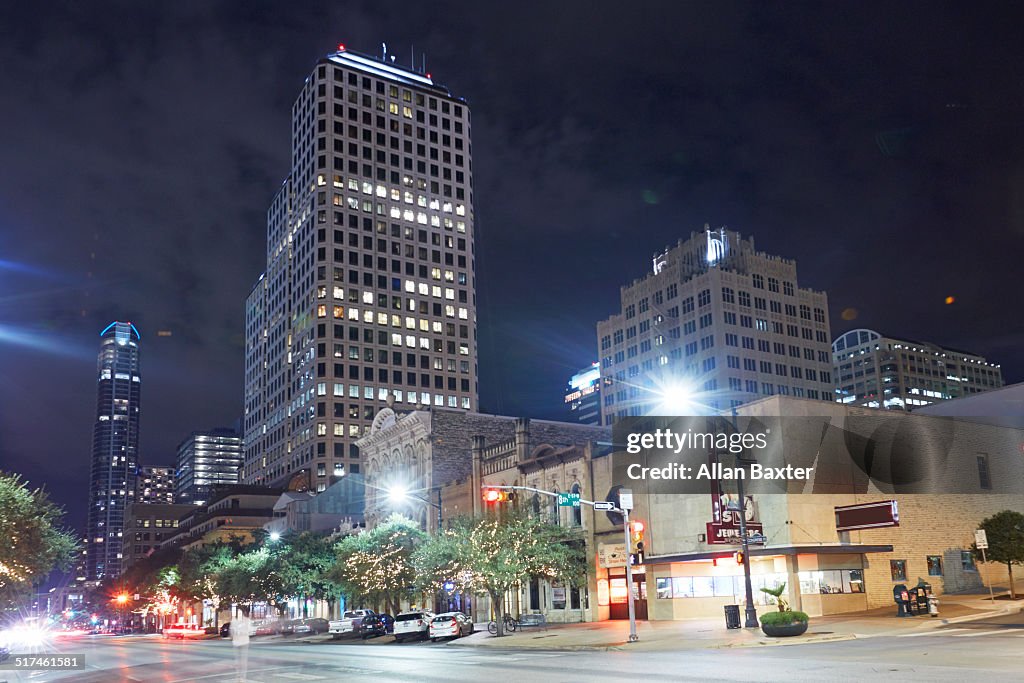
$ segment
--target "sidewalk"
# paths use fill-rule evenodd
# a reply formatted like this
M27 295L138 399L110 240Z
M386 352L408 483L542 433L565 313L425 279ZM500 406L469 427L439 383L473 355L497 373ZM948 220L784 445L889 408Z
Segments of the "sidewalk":
M478 625L479 632L448 644L454 647L486 647L506 649L569 650L614 650L623 649L653 651L779 646L890 636L932 629L948 624L987 618L1021 611L1022 604L996 601L995 606L984 596L940 596L940 616L932 618L925 616L896 618L896 607L812 618L807 631L803 636L784 638L768 638L758 629L725 629L724 618L671 621L637 621L638 643L628 643L628 621L610 621L548 626L548 630L534 628L499 638L486 632L486 625Z

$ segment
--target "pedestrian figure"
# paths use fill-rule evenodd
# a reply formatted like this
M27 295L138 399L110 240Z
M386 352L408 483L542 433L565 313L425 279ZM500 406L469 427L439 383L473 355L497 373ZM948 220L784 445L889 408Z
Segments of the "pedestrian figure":
M238 607L239 612L230 625L230 631L235 658L236 671L239 683L247 680L247 665L249 646L251 622L248 615L248 607Z

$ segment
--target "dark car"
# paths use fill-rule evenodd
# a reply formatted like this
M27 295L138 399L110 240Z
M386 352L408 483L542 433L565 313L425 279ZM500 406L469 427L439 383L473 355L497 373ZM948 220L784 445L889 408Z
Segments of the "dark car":
M296 635L321 634L328 632L329 623L327 619L321 618L307 618L298 621L294 624L293 631Z
M279 633L283 635L294 635L296 632L296 627L302 623L303 619L294 619L281 622Z
M230 628L231 622L225 622L220 628L220 637L226 638L230 637Z
M394 617L385 613L380 614L375 614L364 617L361 623L360 633L363 640L373 637L385 635L393 632Z

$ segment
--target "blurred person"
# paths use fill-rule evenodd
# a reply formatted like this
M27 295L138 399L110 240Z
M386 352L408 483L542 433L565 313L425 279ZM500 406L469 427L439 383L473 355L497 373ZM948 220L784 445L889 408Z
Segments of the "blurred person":
M239 682L247 681L247 668L251 623L249 616L249 611L247 607L238 607L238 614L230 624L230 632L235 658L235 664Z

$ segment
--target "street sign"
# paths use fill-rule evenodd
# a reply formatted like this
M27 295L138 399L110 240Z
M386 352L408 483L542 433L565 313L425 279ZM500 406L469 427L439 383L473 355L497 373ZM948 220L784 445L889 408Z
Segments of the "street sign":
M626 544L598 543L598 558L600 566L605 567L622 567L626 566L629 557Z
M979 529L975 531L975 544L978 549L988 549L987 532L983 529Z
M625 488L619 490L619 507L624 510L633 510L633 493L631 489L623 489Z
M607 511L615 509L615 505L613 502L599 501L598 502L594 502L593 506L594 510L602 510Z
M581 496L579 492L558 492L558 505L561 507L580 507Z

